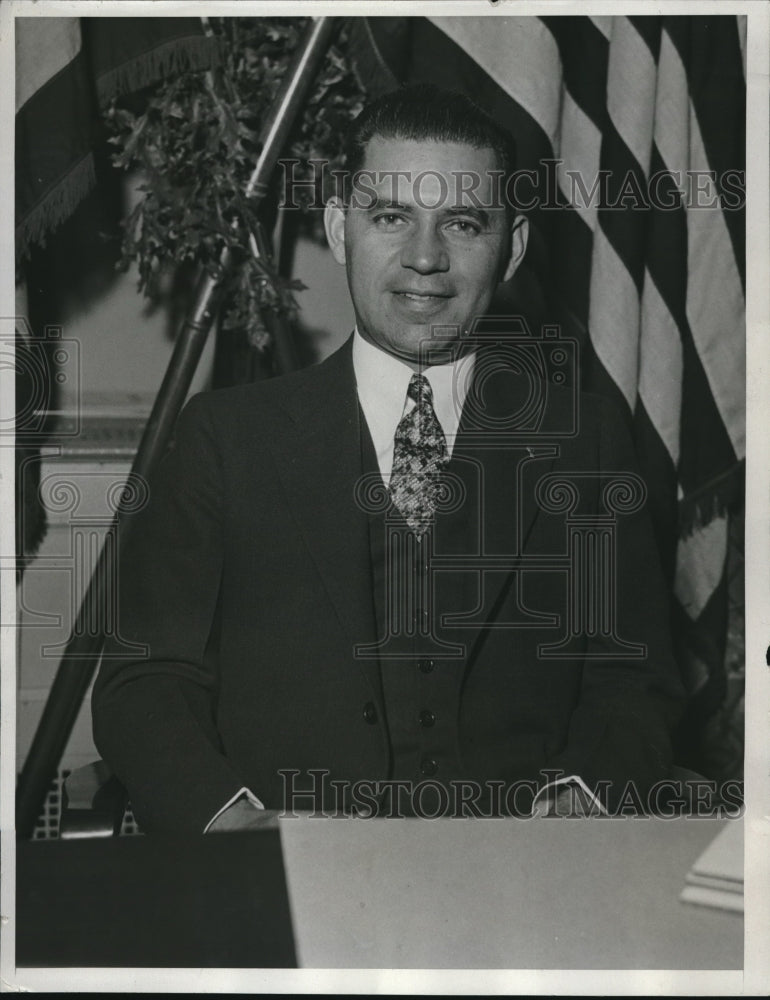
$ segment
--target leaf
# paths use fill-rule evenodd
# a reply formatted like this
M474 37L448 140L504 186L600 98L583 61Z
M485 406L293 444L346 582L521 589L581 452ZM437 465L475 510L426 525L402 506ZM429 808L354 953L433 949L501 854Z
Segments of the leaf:
M222 321L242 327L257 342L266 344L269 338L259 312L267 307L290 313L298 308L292 294L305 288L300 280L280 277L267 260L254 260L247 240L258 224L258 203L248 202L242 196L255 163L259 136L307 19L301 18L243 18L210 18L221 49L221 63L213 73L184 71L170 76L147 89L147 101L141 116L115 101L104 113L116 168L140 170L146 179L138 186L139 202L125 220L120 266L136 262L141 290L150 294L161 272L177 264L194 263L216 274L223 245L232 247L234 270L227 278L227 309ZM342 150L340 132L361 106L364 96L353 72L342 28L338 43L329 50L310 99L296 123L288 146L293 156L339 162ZM314 236L322 232L319 213L309 212L303 229ZM313 176L307 166L298 170L295 176Z

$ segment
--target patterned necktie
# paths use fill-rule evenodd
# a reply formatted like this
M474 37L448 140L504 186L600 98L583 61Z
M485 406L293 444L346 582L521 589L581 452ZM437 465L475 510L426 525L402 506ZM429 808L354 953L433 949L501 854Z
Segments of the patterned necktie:
M395 433L394 455L390 487L391 498L415 534L420 538L431 524L437 505L440 475L449 460L445 436L433 408L431 385L424 375L416 373L412 376L406 394L416 405L400 420Z

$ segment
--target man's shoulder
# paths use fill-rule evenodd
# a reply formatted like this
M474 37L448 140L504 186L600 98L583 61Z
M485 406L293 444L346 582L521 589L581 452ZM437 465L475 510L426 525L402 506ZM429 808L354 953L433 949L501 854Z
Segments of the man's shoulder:
M266 415L280 412L284 409L291 409L292 401L310 391L322 391L327 387L332 392L335 382L341 385L348 376L347 367L349 348L347 343L320 362L292 372L262 380L233 386L202 391L191 397L187 404L188 409L208 412L215 421L245 418L257 412Z
M470 407L482 424L490 418L500 428L507 424L523 433L531 430L536 437L540 432L551 439L596 440L618 424L626 421L627 417L618 406L603 395L588 391L568 380L558 371L551 373L544 370L542 365L528 363L526 352L499 351L488 347L477 355L474 380L471 391Z

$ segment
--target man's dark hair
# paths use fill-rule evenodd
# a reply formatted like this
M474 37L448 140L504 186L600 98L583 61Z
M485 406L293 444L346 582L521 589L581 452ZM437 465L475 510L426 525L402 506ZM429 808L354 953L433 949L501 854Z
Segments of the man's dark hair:
M500 170L506 180L515 169L516 155L515 141L509 132L463 93L444 90L428 83L403 87L384 95L367 104L350 126L346 139L346 171L350 177L362 168L367 145L374 136L390 139L463 143L479 149L490 148L495 152Z

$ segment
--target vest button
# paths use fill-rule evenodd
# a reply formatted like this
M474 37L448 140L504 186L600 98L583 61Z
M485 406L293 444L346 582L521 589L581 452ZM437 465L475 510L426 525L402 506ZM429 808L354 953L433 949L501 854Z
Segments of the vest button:
M435 662L431 659L422 659L418 661L418 667L422 673L427 674L433 671L435 667Z
M425 728L431 728L435 723L436 719L434 713L429 710L425 709L420 712L419 719L420 725Z
M374 724L377 720L377 714L375 706L372 702L369 702L364 706L363 713L364 720L369 724Z
M438 770L438 764L434 758L423 758L420 766L420 770L423 775L430 776L435 775Z

